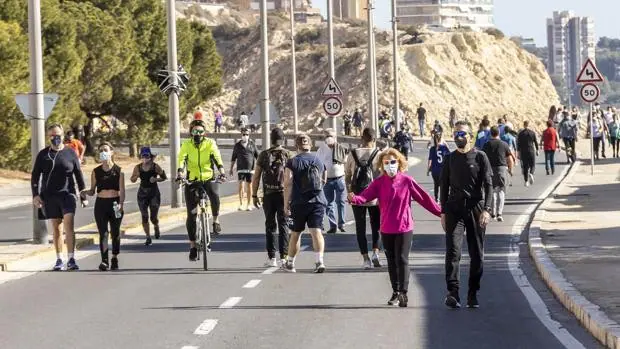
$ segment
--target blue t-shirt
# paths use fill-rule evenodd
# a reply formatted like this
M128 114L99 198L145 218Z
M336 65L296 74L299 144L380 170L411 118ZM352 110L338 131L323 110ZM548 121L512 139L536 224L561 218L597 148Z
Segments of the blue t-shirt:
M516 151L516 139L512 134L508 133L505 133L499 138L503 141L508 144L510 148L512 151Z
M482 150L482 149L486 143L490 140L490 130L485 130L478 132L475 144L476 149Z
M438 149L436 146L432 146L429 151L429 156L428 158L431 162L431 171L433 175L439 175L443 167L444 161L447 155L450 154L450 151L446 144L439 144Z
M500 139L503 134L504 136L505 131L505 124L499 124L498 127L500 134Z
M302 194L300 191L301 178L306 175L306 170L314 163L321 171L321 179L326 170L325 166L315 154L308 152L304 152L288 160L286 167L292 171L293 175L293 183L291 197L291 205L298 205L312 203L327 205L327 202L324 194L322 190L314 193L308 193Z

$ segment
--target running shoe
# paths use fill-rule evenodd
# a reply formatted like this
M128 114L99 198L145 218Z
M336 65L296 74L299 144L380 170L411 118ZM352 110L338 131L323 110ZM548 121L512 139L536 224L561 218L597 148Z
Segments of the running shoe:
M283 266L283 270L287 272L296 273L296 270L294 264L290 261L286 261L286 262Z
M399 294L396 292L394 292L391 297L388 301L387 304L392 306L400 304L399 303Z
M276 267L278 266L276 258L270 258L272 259L267 259L267 260L264 264L265 267Z
M99 266L98 269L101 271L107 271L109 266L107 262L108 261L102 261Z
M189 256L189 260L192 261L196 261L197 259L198 254L197 249L196 247L191 247L193 248L190 248Z
M362 265L363 269L368 270L372 269L373 268L372 261L371 263L370 259L366 259L368 260L364 260Z
M530 185L533 185L534 183L534 176L531 172L529 175L529 177L528 175Z
M407 307L408 303L408 298L407 294L401 293L399 293L398 298L398 303L399 307Z
M61 271L63 269L64 265L64 264L61 258L57 259L55 264L53 268L53 271Z
M453 309L457 309L461 307L460 300L458 293L454 292L449 292L451 293L448 293L445 299L444 304L448 307Z
M337 228L335 227L331 228L325 233L328 234L336 234L337 232Z
M503 222L504 220L502 215L498 215L497 217L497 221L499 222Z
M119 267L118 262L118 258L116 257L112 257L111 262L110 270L118 270Z
M74 258L70 258L67 263L67 270L71 271L75 271L79 270L79 267L76 262Z
M467 307L470 308L479 308L479 303L477 297L476 292L471 292L471 290L468 294Z
M379 268L382 267L380 260L379 254L377 252L373 252L372 258L371 260L375 268Z
M282 269L285 266L286 262L286 258L282 258L283 259L280 259L279 265Z
M326 268L323 262L318 262L314 264L316 265L315 266L314 273L322 273L324 272Z
M253 207L248 204L246 210L247 211L252 211L253 209Z
M345 233L346 233L345 227L343 226L342 226L338 228L340 231L340 232Z
M145 243L146 246L150 246L152 244L152 240L151 237L147 237Z
M213 232L217 235L219 235L221 232L222 231L220 223L216 222L214 222L213 225Z
M158 225L154 225L154 235L155 239L159 239L160 237L160 230Z

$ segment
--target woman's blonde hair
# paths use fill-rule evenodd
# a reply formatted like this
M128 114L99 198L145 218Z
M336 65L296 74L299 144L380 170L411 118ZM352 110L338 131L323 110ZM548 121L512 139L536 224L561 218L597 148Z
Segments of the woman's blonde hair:
M402 172L406 172L408 168L408 163L406 158L397 150L393 148L388 148L379 154L377 165L377 169L384 175L383 163L384 159L388 157L392 156L398 160L399 164L399 170Z

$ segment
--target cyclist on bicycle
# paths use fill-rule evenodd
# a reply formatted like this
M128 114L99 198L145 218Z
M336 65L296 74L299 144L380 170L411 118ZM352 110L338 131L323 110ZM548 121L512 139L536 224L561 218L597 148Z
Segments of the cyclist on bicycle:
M197 249L195 245L196 235L196 227L197 207L199 199L197 194L201 188L206 192L211 203L211 207L213 218L213 232L218 235L221 231L221 227L219 221L219 215L220 203L218 181L226 178L221 155L216 143L214 140L206 137L206 124L201 120L193 120L190 125L190 134L192 138L183 142L179 154L179 166L177 176L177 181L184 177L185 166L187 169L187 173L186 178L191 184L185 187L185 196L187 212L186 226L190 242L190 249L189 258L191 262L197 260ZM214 168L216 167L219 171L219 176L215 178Z

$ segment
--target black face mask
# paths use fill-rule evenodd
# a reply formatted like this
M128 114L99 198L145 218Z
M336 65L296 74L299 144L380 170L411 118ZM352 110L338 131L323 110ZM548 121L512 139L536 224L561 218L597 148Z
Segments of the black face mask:
M465 138L454 138L454 141L458 149L464 149L467 145L468 144L468 140Z
M203 136L201 135L194 135L193 138L194 143L198 144L202 142Z

